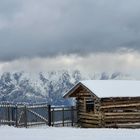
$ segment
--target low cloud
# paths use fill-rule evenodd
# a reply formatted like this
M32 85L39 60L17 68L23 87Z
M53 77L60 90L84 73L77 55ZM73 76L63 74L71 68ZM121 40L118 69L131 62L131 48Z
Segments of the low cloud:
M71 70L75 69L79 70L83 73L89 74L93 74L95 72L99 73L102 72L112 73L113 72L120 72L125 74L129 74L133 76L134 78L139 79L140 79L139 70L140 72L140 53L135 51L129 51L129 52L105 53L92 53L86 56L79 56L75 54L67 55L62 55L51 58L39 58L39 57L31 59L21 59L9 62L1 62L0 65L0 72L11 71L15 72L16 71L24 71L37 73L35 72L41 72L57 70L65 70L63 69Z

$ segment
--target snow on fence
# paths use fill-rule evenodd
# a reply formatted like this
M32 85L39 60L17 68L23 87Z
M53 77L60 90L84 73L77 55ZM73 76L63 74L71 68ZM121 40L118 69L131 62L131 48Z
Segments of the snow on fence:
M68 107L60 107L52 106L45 104L36 104L32 105L16 104L17 105L10 103L0 103L0 125L10 125L18 127L27 127L25 128L35 125L42 125L44 124L50 126L73 126L76 124L77 120L77 113L76 108L72 106Z

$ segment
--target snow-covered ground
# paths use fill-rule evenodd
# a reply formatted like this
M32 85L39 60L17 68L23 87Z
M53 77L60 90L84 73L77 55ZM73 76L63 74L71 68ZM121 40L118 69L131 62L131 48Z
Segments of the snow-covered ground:
M138 129L90 129L72 128L56 128L52 127L32 128L24 129L26 128L17 128L2 126L0 126L0 140L139 140L140 138L140 130Z

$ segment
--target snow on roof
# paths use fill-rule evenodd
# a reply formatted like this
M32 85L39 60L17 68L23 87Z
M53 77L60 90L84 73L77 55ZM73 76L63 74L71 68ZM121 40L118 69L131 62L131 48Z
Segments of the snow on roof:
M80 81L80 83L81 83L85 86L92 92L99 97L129 97L140 96L140 81L123 80L86 80L84 81Z

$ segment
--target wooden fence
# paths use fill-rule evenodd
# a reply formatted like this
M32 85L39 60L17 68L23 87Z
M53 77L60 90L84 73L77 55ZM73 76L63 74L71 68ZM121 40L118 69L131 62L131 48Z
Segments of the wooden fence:
M76 108L72 106L68 107L60 107L52 106L45 104L40 104L28 105L18 104L4 103L0 103L0 125L6 125L20 127L27 127L25 128L35 125L42 125L44 124L50 126L73 126L76 124L77 120L77 113Z

